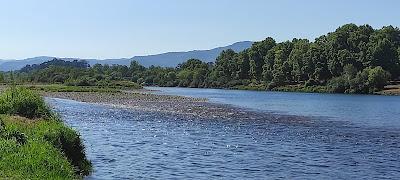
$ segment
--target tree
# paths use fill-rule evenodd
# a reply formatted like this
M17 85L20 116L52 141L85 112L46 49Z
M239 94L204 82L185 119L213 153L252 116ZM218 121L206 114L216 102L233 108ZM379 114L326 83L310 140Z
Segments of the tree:
M249 79L250 63L248 53L246 50L241 52L236 56L235 60L236 59L238 67L237 74L235 78L238 79Z
M248 53L250 61L250 68L249 72L250 74L250 78L251 78L257 81L261 79L262 73L263 73L264 57L268 52L270 50L276 46L276 43L274 39L270 37L269 37L264 40L263 41L254 43L250 49L249 49Z
M215 69L221 72L220 76L222 76L228 80L226 81L230 81L235 77L237 70L236 59L237 53L232 50L233 49L229 49L221 52L221 54L217 57L215 65Z
M295 39L291 42L293 43L293 48L289 56L289 61L292 65L292 70L293 80L298 82L306 80L306 74L304 74L303 68L305 65L305 61L304 63L305 56L309 48L310 44L308 40L306 39Z

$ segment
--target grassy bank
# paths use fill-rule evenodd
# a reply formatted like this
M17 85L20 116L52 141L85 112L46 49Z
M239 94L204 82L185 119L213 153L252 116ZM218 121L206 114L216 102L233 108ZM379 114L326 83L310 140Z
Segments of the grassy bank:
M91 164L86 158L83 145L78 133L66 126L46 105L43 99L35 93L22 87L19 88L12 88L7 90L0 94L0 178L13 179L75 179L89 174L91 170Z

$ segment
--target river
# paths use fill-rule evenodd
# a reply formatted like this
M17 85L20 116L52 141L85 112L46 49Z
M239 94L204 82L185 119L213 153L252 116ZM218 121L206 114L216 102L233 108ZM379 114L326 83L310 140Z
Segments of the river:
M48 99L48 101L70 126L79 131L83 137L87 153L94 166L95 171L86 179L397 179L400 175L400 97L357 95L323 94L245 91L208 89L166 88L152 88L156 93L208 98L211 102L228 104L253 111L289 115L306 116L309 120L300 122L287 121L280 123L264 119L252 120L184 119L171 115L137 111L60 99Z

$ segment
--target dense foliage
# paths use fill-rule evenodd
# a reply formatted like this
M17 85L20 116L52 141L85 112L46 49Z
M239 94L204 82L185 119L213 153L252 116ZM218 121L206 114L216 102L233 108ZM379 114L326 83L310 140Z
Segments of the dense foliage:
M6 78L0 74L0 82L5 79L17 79L21 81L47 83L60 83L81 86L108 84L117 81L128 81L148 85L215 88L235 88L280 90L301 89L305 91L349 93L370 93L381 90L390 81L398 81L400 74L400 29L391 26L387 26L380 29L374 29L368 25L345 24L335 31L319 37L313 43L306 39L298 39L277 43L273 38L269 37L262 41L254 43L252 47L241 52L236 52L232 50L226 50L221 53L214 63L206 63L196 59L191 59L175 68L167 68L151 66L146 68L133 61L130 66L114 65L103 65L97 64L92 67L74 65L60 66L54 64L49 66L41 65L27 67L17 73L8 73ZM59 65L64 63L60 60L55 60ZM83 63L75 61L71 63Z
M82 60L78 61L79 60L73 60L72 62L68 61L60 60L62 59L56 59L56 58L52 60L38 65L36 64L32 65L28 65L21 69L20 72L30 72L36 70L44 69L48 68L52 66L58 66L76 68L85 68L89 67L89 65L86 61Z

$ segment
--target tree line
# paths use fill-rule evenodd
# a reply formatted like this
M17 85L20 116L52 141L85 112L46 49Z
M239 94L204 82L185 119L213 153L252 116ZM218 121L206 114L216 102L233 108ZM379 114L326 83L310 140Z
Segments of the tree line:
M213 88L241 88L252 87L270 90L278 90L283 87L303 88L308 87L312 88L317 87L323 91L342 93L370 93L381 90L390 81L398 81L400 74L400 29L392 26L386 26L380 29L374 29L368 25L345 24L332 32L317 38L312 42L306 39L295 39L278 43L273 38L269 37L262 41L256 42L249 48L241 52L236 52L232 50L225 50L217 57L215 63L206 63L197 59L190 59L174 68L151 66L147 68L132 60L130 66L116 65L106 65L96 64L91 67L84 61L67 62L57 59L40 65L28 66L17 72L12 73L0 74L0 82L12 78L25 82L52 83L62 83L72 85L94 85L112 81L129 81L147 85Z

